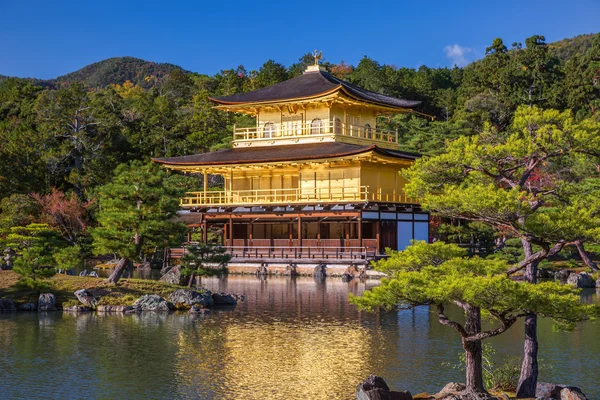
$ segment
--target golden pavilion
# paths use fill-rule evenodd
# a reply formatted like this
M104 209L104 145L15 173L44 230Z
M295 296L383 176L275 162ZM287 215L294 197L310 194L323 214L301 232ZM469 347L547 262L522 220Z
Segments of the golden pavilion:
M404 181L398 171L410 166L419 155L402 151L399 147L398 132L379 129L376 117L411 112L420 102L390 97L361 88L332 76L317 62L299 76L277 84L247 93L211 98L219 110L255 116L256 124L250 127L234 127L232 149L186 156L154 159L167 169L204 175L204 188L187 194L180 201L187 223L202 232L205 241L211 229L221 232L222 241L237 260L310 260L314 262L336 262L350 259L365 262L383 252L385 248L404 249L412 239L428 240L429 215L420 209L417 200L406 197L403 191ZM218 191L208 190L208 177L212 173L223 177L224 187Z

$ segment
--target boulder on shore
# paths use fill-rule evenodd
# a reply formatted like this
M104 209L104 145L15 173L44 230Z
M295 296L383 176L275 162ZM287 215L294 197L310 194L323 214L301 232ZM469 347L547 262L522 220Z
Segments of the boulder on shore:
M159 280L161 282L167 283L175 285L179 285L183 284L183 278L181 272L181 266L174 266L165 273Z
M74 294L81 303L85 306L90 308L91 309L96 309L97 303L97 299L86 289L82 289L75 292L74 293Z
M391 391L383 378L375 375L370 375L366 380L358 385L356 391L356 400L413 400L411 393L408 391L396 392L398 391Z
M38 311L55 311L56 309L55 302L56 304L56 299L54 294L50 293L43 293L39 295L38 304Z
M191 306L198 304L204 307L211 307L214 303L211 292L208 291L201 293L195 290L189 289L178 289L169 296L168 300L175 305L182 304L180 305Z
M16 311L16 307L14 301L11 299L4 298L0 298L0 313L3 312L11 312Z
M133 306L137 312L147 311L169 311L174 308L172 304L164 299L160 296L156 294L151 294L149 295L144 295L134 302Z
M586 272L580 272L582 273L568 275L567 283L577 288L593 288L596 286L596 282L590 274Z
M578 387L561 384L554 384L550 383L538 382L536 389L536 398L545 399L572 400L586 400L586 398L582 391Z
M233 294L221 292L222 293L214 293L213 292L212 297L214 304L215 305L236 305L237 301L234 295Z

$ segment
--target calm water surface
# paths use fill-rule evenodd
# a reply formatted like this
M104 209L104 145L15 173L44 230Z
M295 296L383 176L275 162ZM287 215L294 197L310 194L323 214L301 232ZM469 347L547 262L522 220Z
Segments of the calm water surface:
M399 312L360 313L346 301L349 293L359 294L377 281L343 283L339 278L331 278L322 283L310 278L269 278L265 280L246 276L231 276L224 278L205 278L202 283L212 291L229 291L246 294L246 300L233 309L215 311L206 319L175 313L167 315L151 314L128 316L71 315L66 313L25 313L0 315L0 398L105 399L352 399L356 385L370 373L380 374L393 388L410 390L413 394L422 391L436 392L447 381L465 381L460 372L442 366L443 362L456 361L460 348L459 336L450 328L441 326L427 307ZM590 399L600 399L600 384L597 378L600 365L600 323L590 322L581 324L571 333L553 332L549 320L540 323L541 357L555 368L542 373L541 380L570 383L581 387ZM491 342L502 355L519 354L522 341L522 326L518 325ZM583 294L584 301L597 302L599 296L594 291Z

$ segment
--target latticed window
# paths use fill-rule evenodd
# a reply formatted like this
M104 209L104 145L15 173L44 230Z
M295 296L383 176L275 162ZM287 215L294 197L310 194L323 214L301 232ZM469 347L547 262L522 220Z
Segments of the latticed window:
M316 118L312 120L311 125L311 134L322 134L323 132L323 125L321 119L317 118Z
M364 127L365 137L369 139L373 138L372 137L372 129L370 124L365 124Z
M263 138L273 138L275 135L275 126L272 122L268 122L267 124L266 122L263 128Z
M337 134L342 134L342 123L340 119L339 118L335 118L334 123L334 133Z

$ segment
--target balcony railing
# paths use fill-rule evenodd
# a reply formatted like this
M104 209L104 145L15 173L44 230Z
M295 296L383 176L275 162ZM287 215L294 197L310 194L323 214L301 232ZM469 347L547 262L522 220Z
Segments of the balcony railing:
M350 202L356 201L360 202L375 201L410 204L419 204L416 200L407 197L401 190L391 189L377 189L371 192L368 186L356 186L358 187L320 188L299 188L223 191L189 192L180 200L180 206L185 207L218 206L235 205L250 205L255 206L267 204L292 204L315 203Z
M341 136L350 137L372 141L396 144L398 143L398 132L383 129L375 127L355 125L344 123L338 120L315 120L304 123L299 122L284 122L280 124L270 123L263 124L262 126L244 127L234 127L234 141L246 141L250 140L255 141L265 140L265 141L303 137L311 137L316 138L320 137Z

